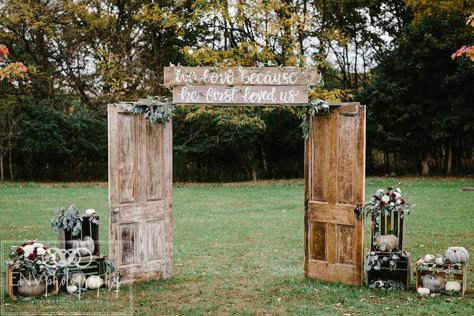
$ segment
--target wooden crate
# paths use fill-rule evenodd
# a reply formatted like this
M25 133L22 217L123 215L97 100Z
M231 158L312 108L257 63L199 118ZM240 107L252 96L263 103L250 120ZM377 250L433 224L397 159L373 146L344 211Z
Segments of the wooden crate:
M371 251L379 251L376 245L373 244L374 240L374 236L376 232L380 235L386 235L391 234L397 236L399 242L398 247L396 251L401 252L406 250L405 243L405 220L406 214L403 212L397 211L393 211L387 214L384 213L380 215L380 224L377 230L374 222L378 219L372 217L371 242Z
M436 273L441 276L447 281L457 281L461 283L461 294L464 295L467 289L467 279L468 265L467 263L461 264L460 263L454 264L450 263L446 263L442 266L437 266L434 264L417 264L416 277L416 288L422 287L422 277L427 274L431 274ZM459 267L459 269L456 268Z
M69 274L79 271L83 272L87 277L94 275L99 276L105 279L106 272L107 271L105 261L107 257L99 256L94 256L90 257L81 258L80 262L76 265L72 265L68 266ZM61 280L61 286L65 286L69 281L63 277ZM104 279L104 285L105 281Z
M404 285L406 291L410 286L410 280L411 260L410 253L404 252L376 252L379 257L386 256L390 256L395 254L400 258L396 262L396 268L391 269L389 265L389 261L385 262L381 267L380 270L371 269L371 270L367 272L367 286L376 281L381 281L385 282L390 281L394 281L399 282Z
M6 262L6 293L12 300L16 300L18 293L18 286L17 286L20 277L18 271L15 270L12 262ZM50 295L54 295L58 293L59 287L59 283L56 278L50 285L48 285L46 293L45 291L45 296Z
M91 219L95 219L99 220L99 216L95 215L90 216L85 216L82 224L81 233L79 236L72 236L72 232L68 231L61 231L59 235L59 248L68 250L72 248L71 241L78 238L83 238L87 236L91 237L94 241L95 247L93 254L93 256L100 256L99 230L99 225L92 223Z

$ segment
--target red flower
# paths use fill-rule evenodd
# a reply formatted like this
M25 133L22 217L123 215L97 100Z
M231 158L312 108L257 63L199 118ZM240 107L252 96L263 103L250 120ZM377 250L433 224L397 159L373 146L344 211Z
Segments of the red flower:
M33 253L29 254L29 256L27 258L30 260L34 260L36 257L37 256Z
M49 247L43 247L44 251L45 250L49 249Z
M397 196L395 195L397 194L393 193L392 192L391 197L395 198Z
M25 242L20 246L23 247L27 245L32 245L36 242L32 241L27 241L29 242Z
M388 196L390 196L390 193L388 192L385 194Z
M17 255L19 255L23 254L23 249L20 247L19 246L16 250Z
M380 206L384 206L385 204L385 202L384 201L380 201Z
M379 197L378 196L374 194L372 197L376 200L379 200Z
M400 203L403 204L405 204L405 200L403 199L401 199Z

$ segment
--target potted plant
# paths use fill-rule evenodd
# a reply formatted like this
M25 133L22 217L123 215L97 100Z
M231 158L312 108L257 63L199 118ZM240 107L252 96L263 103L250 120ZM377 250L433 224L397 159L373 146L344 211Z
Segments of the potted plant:
M12 250L10 254L10 259L15 272L17 272L17 284L18 293L22 296L37 296L47 292L47 288L56 278L61 268L62 268L61 263L58 263L56 256L50 249L42 244L35 241L28 241Z
M72 205L58 209L51 221L51 225L52 229L58 232L60 239L66 243L61 246L67 248L77 249L77 254L81 256L91 256L97 248L96 245L96 240L94 240L93 231L92 226L98 227L99 223L99 219L95 214L95 210L91 209L87 209L85 213L81 213L79 209L73 203ZM83 225L87 223L87 227Z

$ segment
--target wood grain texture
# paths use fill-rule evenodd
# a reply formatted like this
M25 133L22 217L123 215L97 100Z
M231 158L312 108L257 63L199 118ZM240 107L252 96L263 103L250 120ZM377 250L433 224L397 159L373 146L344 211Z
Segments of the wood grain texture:
M164 84L172 86L189 84L196 85L240 85L316 85L319 79L319 75L316 69L310 69L295 67L201 67L164 67Z
M135 116L123 111L119 111L112 105L108 107L109 141L109 239L111 243L109 250L110 258L116 265L124 277L125 283L153 278L171 277L172 243L172 141L172 126L170 122L164 126L154 125L145 120L143 116Z
M362 284L363 241L363 224L362 217L357 217L353 211L355 207L363 205L365 178L365 107L357 103L331 105L329 115L317 116L311 119L309 138L305 145L305 275L309 277L329 281L351 284Z

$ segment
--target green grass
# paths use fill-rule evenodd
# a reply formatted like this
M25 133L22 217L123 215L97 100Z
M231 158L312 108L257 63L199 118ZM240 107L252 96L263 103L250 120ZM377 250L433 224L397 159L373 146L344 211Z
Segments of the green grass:
M200 315L204 314L275 315L380 315L474 315L474 295L472 291L463 296L442 296L425 299L418 299L413 288L406 292L389 293L358 287L327 283L303 278L303 182L294 183L232 186L175 186L174 191L174 275L171 279L146 282L123 288L117 298L103 290L98 298L91 292L80 300L64 295L27 301L12 302L7 298L3 298L3 312L106 314L115 311L133 312L138 315ZM464 245L474 256L474 192L462 192L462 187L474 187L474 179L412 178L391 179L385 178L368 178L365 196L369 196L379 187L398 184L416 206L407 221L407 247L411 253L413 263L427 253L443 253L451 245ZM73 202L82 209L94 207L102 218L101 237L107 238L107 188L102 186L65 186L45 187L34 184L10 184L0 188L0 240L19 240L32 239L53 240L57 237L49 228L49 221L55 209ZM474 288L474 274L471 267L468 277L470 290Z

